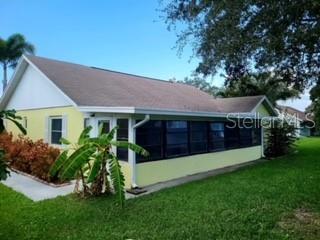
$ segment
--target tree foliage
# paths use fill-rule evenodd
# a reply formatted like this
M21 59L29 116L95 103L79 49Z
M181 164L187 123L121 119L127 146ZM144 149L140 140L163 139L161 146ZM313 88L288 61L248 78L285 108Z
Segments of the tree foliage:
M294 97L299 98L299 91L289 87L283 82L277 76L272 73L265 72L263 73L250 73L245 74L237 79L235 78L225 82L224 89L220 90L219 95L223 97L236 97L247 96L266 95L271 102L275 105L277 100L285 100Z
M3 91L6 87L7 83L7 68L15 68L17 64L20 57L25 53L34 54L35 50L35 48L32 44L28 42L22 34L14 34L10 36L6 40L1 38L0 39L0 63L2 64L4 77L3 75Z
M89 133L93 127L89 127L84 129L79 138L77 144L71 144L71 142L66 139L62 138L61 142L70 147L62 152L50 170L50 174L53 176L57 176L62 179L77 179L76 190L83 193L83 195L91 194L94 195L99 195L105 193L110 193L112 187L119 200L120 205L123 207L125 198L124 185L124 176L121 170L121 166L116 156L112 151L112 145L121 148L130 149L135 152L144 156L148 156L148 152L139 146L129 142L113 140L118 127L113 128L109 133L102 133L102 128L100 128L100 133L98 137L94 138L90 138ZM82 184L82 190L79 190L79 184L80 180Z
M205 75L215 74L218 68L233 69L240 73L239 69L253 69L257 72L271 71L278 76L282 82L301 91L319 78L320 66L320 0L287 0L279 1L239 0L235 1L229 0L224 1L214 0L171 0L163 9L169 28L182 25L182 29L178 35L178 43L181 48L191 40L196 56L201 59L196 71Z
M315 126L318 131L320 131L320 79L315 86L311 89L310 94L310 98L312 102L312 103L308 108L308 112L312 113L313 117L313 121L315 122Z

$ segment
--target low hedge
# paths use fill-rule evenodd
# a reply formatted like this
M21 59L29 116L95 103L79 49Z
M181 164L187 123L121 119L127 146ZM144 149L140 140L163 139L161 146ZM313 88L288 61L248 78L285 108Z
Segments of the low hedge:
M50 146L42 140L34 141L27 137L21 135L15 139L11 133L2 133L0 136L0 149L3 149L5 152L5 159L9 164L10 167L37 177L48 182L58 182L58 179L54 177L50 177L49 172L50 166L55 162L61 151L57 148Z

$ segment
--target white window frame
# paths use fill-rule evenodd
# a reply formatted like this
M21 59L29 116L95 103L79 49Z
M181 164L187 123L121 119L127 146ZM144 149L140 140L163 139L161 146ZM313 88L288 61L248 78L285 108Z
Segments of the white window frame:
M61 147L63 145L60 143L53 143L51 142L52 136L52 120L58 119L61 120L62 124L61 135L61 137L66 138L67 136L66 131L66 127L67 123L66 116L49 116L48 119L48 142L50 145L59 146Z
M112 118L110 117L99 117L95 119L95 124L94 128L95 128L94 130L95 134L93 134L97 137L99 134L99 121L108 121L109 123L109 129L111 130L113 126L112 122Z

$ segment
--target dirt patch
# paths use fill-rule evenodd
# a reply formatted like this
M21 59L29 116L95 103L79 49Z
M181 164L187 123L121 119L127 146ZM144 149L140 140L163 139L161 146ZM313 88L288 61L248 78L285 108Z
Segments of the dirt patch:
M291 214L284 217L278 224L282 230L288 233L288 234L296 236L298 239L319 240L320 238L320 216L319 214L314 212L309 209L303 208L298 208Z

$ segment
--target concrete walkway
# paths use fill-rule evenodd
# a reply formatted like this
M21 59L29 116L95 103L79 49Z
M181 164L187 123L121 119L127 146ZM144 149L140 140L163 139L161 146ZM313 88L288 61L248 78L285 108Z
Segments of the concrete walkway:
M21 193L27 197L34 201L40 201L42 200L54 198L58 196L62 196L67 195L73 192L74 186L74 184L71 184L59 187L54 187L37 181L31 178L11 171L11 176L6 179L8 180L1 182L1 183L11 188L16 191Z

